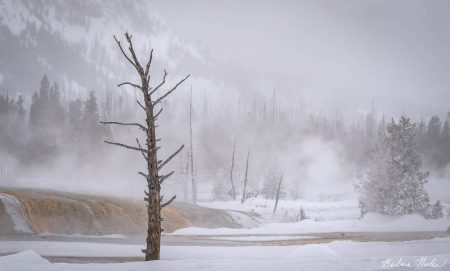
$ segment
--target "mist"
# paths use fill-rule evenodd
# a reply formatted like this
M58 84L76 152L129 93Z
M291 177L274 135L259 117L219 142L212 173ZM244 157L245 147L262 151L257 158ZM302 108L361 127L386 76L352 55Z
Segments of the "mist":
M401 0L397 1L347 0L338 2L329 0L280 1L144 0L0 0L0 270L93 270L167 270L294 270L375 270L400 267L450 267L450 76L450 1Z

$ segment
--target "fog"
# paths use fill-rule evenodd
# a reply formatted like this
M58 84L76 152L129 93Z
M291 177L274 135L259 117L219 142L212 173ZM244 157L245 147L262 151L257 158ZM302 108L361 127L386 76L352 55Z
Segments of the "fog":
M380 109L392 115L408 114L425 115L448 112L448 106L445 100L449 98L448 83L450 34L448 13L449 5L448 1L349 1L342 2L330 1L247 1L221 1L195 0L191 1L153 1L160 13L180 35L207 48L210 56L225 65L235 65L239 72L249 72L244 77L251 79L259 88L269 90L274 87L283 92L292 92L318 107L345 108L349 111L368 111L371 100L375 100Z
M162 138L160 156L166 157L184 143L186 147L167 169L177 172L163 189L164 194L177 194L179 200L190 201L190 177L186 167L189 147L189 100L191 87L193 95L193 130L194 168L201 200L227 199L233 142L237 141L234 176L238 192L242 190L247 151L250 147L249 190L260 195L266 193L282 173L284 198L318 200L355 199L354 186L380 133L384 131L386 122L403 114L427 127L432 116L440 116L439 137L444 135L444 123L449 121L450 28L449 5L448 1L347 1L343 4L332 1L222 1L196 0L192 1L112 1L104 2L64 1L52 3L47 1L2 1L0 94L7 101L1 116L0 182L2 186L36 187L142 197L145 181L135 173L146 166L139 154L104 144L102 140L111 139L131 144L140 136L137 129L116 127L97 135L103 128L97 120L140 121L144 118L134 100L142 98L133 89L116 87L120 82L136 80L132 68L120 53L112 37L116 35L124 43L123 31L131 32L140 58L146 59L150 48L156 48L151 82L156 85L160 82L164 67L170 72L167 88L189 73L192 77L164 103L157 133ZM450 200L450 194L444 192L449 186L450 141L438 141L426 136L420 142L425 170L432 171L427 188L432 199ZM59 85L57 103L66 117L58 123L41 125L38 130L31 128L33 93L42 94L41 79L45 75ZM86 120L86 106L91 89L96 96L95 125ZM80 98L80 126L76 128L70 118L70 103ZM23 94L23 115L15 105ZM74 133L84 131L77 137Z

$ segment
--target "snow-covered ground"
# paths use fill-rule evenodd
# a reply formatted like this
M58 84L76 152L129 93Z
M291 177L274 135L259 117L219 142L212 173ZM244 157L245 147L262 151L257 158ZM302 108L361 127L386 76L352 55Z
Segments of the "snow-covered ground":
M334 220L318 221L308 219L293 223L271 223L265 224L256 228L225 228L209 229L192 227L180 229L172 233L174 235L237 235L244 234L248 235L255 234L298 234L319 233L342 232L409 232L432 231L446 231L450 224L450 218L434 219L425 219L421 216L416 214L399 217L394 217L386 216L375 213L370 213L365 215L362 219Z
M358 201L354 199L337 201L314 201L301 199L295 200L279 200L275 216L273 212L275 201L259 197L246 200L242 205L240 201L223 201L201 202L197 204L205 207L217 209L244 211L252 211L262 215L266 220L289 222L295 222L301 207L302 207L307 217L318 221L327 220L356 219L360 218L360 210L358 206Z
M274 201L260 198L252 198L241 204L240 201L225 201L203 202L198 203L199 205L210 208L227 210L234 219L236 211L249 211L257 213L261 217L260 222L262 223L258 225L247 223L245 219L239 222L246 228L223 228L209 229L192 227L180 229L174 232L173 235L215 235L290 234L325 233L336 232L405 232L428 231L446 231L450 225L450 217L447 216L440 219L426 219L417 214L395 217L373 213L369 213L360 219L360 211L357 200L327 201L289 200L282 200L278 203L278 207L275 214L273 213ZM299 221L300 207L304 210L307 219ZM448 209L448 204L443 205Z
M30 249L17 254L0 257L0 270L4 271L47 270L51 271L106 270L110 271L119 270L163 270L167 271L186 270L341 270L345 271L362 270L450 270L450 238L437 238L429 240L400 242L366 242L336 241L326 244L313 244L301 246L256 246L230 247L163 246L161 252L162 260L153 262L135 262L115 264L82 264L50 263L39 255L52 256L82 256L89 257L140 256L139 246L133 245L102 244L67 242L31 242L15 244L19 242L0 242L2 253L12 251L20 246L25 246Z

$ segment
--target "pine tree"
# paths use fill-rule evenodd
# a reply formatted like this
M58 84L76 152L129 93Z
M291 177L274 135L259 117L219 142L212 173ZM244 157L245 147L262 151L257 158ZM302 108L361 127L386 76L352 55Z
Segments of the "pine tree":
M48 79L46 75L44 75L41 81L41 85L39 93L34 93L32 97L32 102L30 110L30 115L29 122L31 127L37 132L46 135L56 135L60 133L64 123L65 113L62 105L60 99L59 87L56 83L51 87Z
M432 219L436 219L444 217L443 216L443 209L442 205L441 205L439 200L434 204L432 205L431 210L430 218Z
M305 212L302 206L301 205L299 212L297 216L297 221L301 221L307 219Z
M70 101L68 105L68 114L67 112L68 126L67 131L69 140L73 142L77 142L82 140L83 127L82 122L83 124L83 103L81 99L75 99L77 100Z
M88 99L85 101L84 105L83 118L83 122L85 134L86 139L89 144L97 144L101 143L102 135L102 128L99 124L99 112L98 108L97 99L94 92L90 91Z
M266 173L264 177L264 181L263 186L261 193L266 199L275 199L277 195L279 176L280 175L277 170L273 167L270 167ZM285 197L285 192L283 188L280 191L280 196L279 194L280 199Z
M440 152L439 159L443 167L445 167L450 161L450 120L447 119L444 124L441 135L441 139L440 148L439 147Z
M378 212L393 215L400 215L416 213L425 215L429 204L429 198L424 188L428 174L420 171L422 162L418 150L418 145L415 138L416 126L409 119L402 116L398 124L394 120L387 126L386 135L380 135L379 139L370 157L368 167L361 178L361 182L357 187L361 203L365 210L369 212Z
M428 126L427 134L428 140L433 146L436 146L438 143L440 138L442 126L442 123L439 117L437 116L433 116L430 120Z

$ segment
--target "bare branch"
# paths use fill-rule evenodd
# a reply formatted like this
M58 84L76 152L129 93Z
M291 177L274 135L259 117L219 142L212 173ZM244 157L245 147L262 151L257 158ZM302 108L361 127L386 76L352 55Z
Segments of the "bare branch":
M141 108L145 111L146 111L145 107L138 101L140 100L136 100L136 101Z
M164 71L164 75L161 83L153 89L150 93L150 95L153 95L161 86L165 84L166 78L168 74L165 69Z
M190 77L190 75L187 75L185 78L180 81L171 89L163 95L156 100L153 104L154 105L158 104L159 103L166 97L172 93L177 87Z
M136 84L129 82L123 82L123 83L116 85L119 87L123 86L124 85L129 85L136 88L141 89L142 89L142 87Z
M106 124L104 125L108 124L127 126L134 126L138 127L144 131L145 132L147 132L148 129L144 126L142 124L136 123L129 123L113 122L108 122L100 121L101 124Z
M161 185L167 178L168 178L172 175L173 175L175 171L174 171L170 172L171 173L165 175L159 176L159 181Z
M135 66L140 75L144 74L143 68L142 67L139 62L135 53L134 50L131 38L132 38L132 35L129 35L127 31L125 34L125 36L128 42L129 46L129 50L131 54L135 64L136 64Z
M169 157L163 162L159 165L157 169L158 171L162 168L171 160L184 148L184 145L183 145Z
M148 160L148 158L144 151L141 152L141 153L143 157L147 162ZM139 147L139 148L143 149L137 137L136 140L136 141Z
M163 108L161 108L158 112L158 113L154 115L154 120L156 120L163 110Z
M122 147L133 150L139 151L141 152L146 150L139 148L127 145L120 143L112 142L108 141L104 141L105 143L118 146L121 147Z
M144 178L148 179L148 175L140 171L139 170L138 174L143 176ZM148 194L145 190L146 195L148 195Z
M176 199L176 195L175 194L172 198L165 203L163 204L161 204L161 208L163 208L167 206L171 203Z
M120 49L122 53L131 64L137 69L137 67L135 63L130 59L123 49L121 45L120 40L119 42L115 35L113 35L114 38Z
M150 56L149 60L146 66L145 73L145 77L148 77L149 75L149 69L151 65L153 56L153 49L151 49ZM149 82L149 77L148 80L147 82Z

